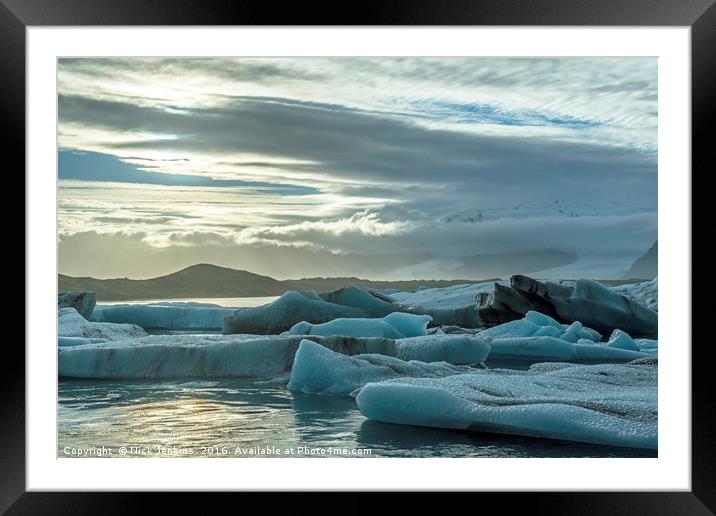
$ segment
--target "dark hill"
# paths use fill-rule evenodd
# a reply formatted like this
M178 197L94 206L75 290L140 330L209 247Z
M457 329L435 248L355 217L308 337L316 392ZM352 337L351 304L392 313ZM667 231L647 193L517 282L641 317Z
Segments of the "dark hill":
M319 292L329 291L346 286L360 286L379 289L384 288L394 288L402 290L413 290L419 286L437 287L476 282L468 280L373 281L350 277L342 278L308 278L283 281L241 270L232 269L209 264L197 264L167 275L154 278L138 280L125 278L109 279L99 279L88 277L74 277L58 274L59 291L86 291L96 292L98 301L119 301L181 298L244 297L277 296L288 290L313 290Z

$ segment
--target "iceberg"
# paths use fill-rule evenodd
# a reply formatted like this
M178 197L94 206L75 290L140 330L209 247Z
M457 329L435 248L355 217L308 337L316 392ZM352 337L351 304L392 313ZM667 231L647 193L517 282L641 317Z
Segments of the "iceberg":
M264 334L276 334L289 329L300 322L320 324L341 318L382 318L397 312L432 316L432 325L448 325L469 328L476 328L481 324L475 308L475 296L477 291L486 289L490 284L485 283L477 287L470 285L461 285L459 289L452 287L445 289L419 289L415 293L395 292L390 295L359 287L347 287L319 294L311 291L292 291L284 293L280 298L271 303L259 307L239 309L224 319L223 334L245 333ZM412 303L419 300L422 304Z
M148 335L141 327L131 324L123 324L92 322L87 320L81 315L74 308L69 307L58 309L58 337L81 337L93 339L100 339L114 341L119 340L130 339Z
M153 335L117 341L95 342L59 347L59 373L61 377L117 379L146 379L184 377L205 378L225 377L252 378L279 377L289 374L300 342L305 339L315 342L334 352L349 355L374 354L395 357L402 360L443 361L458 365L483 362L489 351L489 345L474 337L462 336L430 336L411 339L359 338L336 336L277 336L192 334L188 335Z
M58 293L58 308L74 308L80 315L86 319L90 319L96 304L96 294L92 292L62 291Z
M432 319L430 316L394 312L381 319L353 318L340 318L321 324L313 324L303 321L293 326L286 334L291 335L336 335L356 337L382 337L394 339L427 335L427 326Z
M540 312L560 322L569 324L578 321L602 334L609 334L616 329L620 329L634 336L649 338L658 335L658 317L657 312L625 295L598 282L581 278L573 284L567 283L541 282L525 276L517 275L511 277L509 288L496 283L493 292L478 294L477 311L484 326L492 326L521 318L529 311Z
M123 304L97 305L91 318L94 322L128 323L134 324L144 328L184 330L219 330L223 327L224 318L234 313L235 309L197 303L174 303Z
M491 350L487 363L498 361L556 361L561 362L584 361L630 361L651 356L636 350L622 349L582 339L582 343L574 343L558 338L544 336L532 337L502 338L489 340Z
M487 359L491 351L491 345L489 339L484 339L478 336L468 335L429 335L425 336L401 339L395 341L395 351L391 355L405 361L417 360L423 362L445 362L456 365L464 365L481 364Z
M506 338L540 336L549 336L569 341L574 343L581 339L587 339L593 341L599 341L602 337L600 333L590 328L583 326L580 321L575 321L570 325L560 323L547 315L533 311L528 311L523 319L515 320L483 330L479 335L483 337Z
M488 358L489 362L522 360L531 361L596 361L600 360L613 361L629 361L646 357L635 342L626 332L615 330L610 338L609 342L600 342L602 336L596 331L583 325L578 320L569 325L560 323L548 315L529 310L523 319L511 321L479 332L478 336L489 341L491 348L491 352Z
M495 286L493 281L474 284L463 284L446 287L430 288L419 288L412 292L392 292L387 296L392 302L410 306L418 306L426 310L452 310L464 308L474 308L476 299L478 293L491 292ZM497 282L505 284L507 282Z
M332 291L319 294L319 297L330 303L351 307L362 310L369 318L380 318L397 311L405 311L399 306L394 304L390 298L374 291L358 287L345 287Z
M227 334L237 334L246 333L263 335L276 334L288 330L297 323L304 321L315 324L319 324L339 318L356 318L367 317L367 313L361 309L328 302L321 298L314 292L309 292L288 291L271 303L258 307L238 309L224 319L222 333Z
M408 311L412 313L423 313L433 316L433 325L440 325L457 326L467 328L476 328L482 325L475 308L476 299L479 294L490 292L494 289L494 282L484 282L475 284L466 284L436 288L419 288L412 292L392 292L388 296L392 301L406 307L401 311Z
M478 336L489 341L491 351L487 361L491 363L502 361L596 361L600 360L613 361L629 361L650 356L643 354L628 334L619 330L615 330L609 342L600 342L602 335L576 321L569 325L560 323L548 315L529 310L523 319L511 321L479 332ZM620 340L613 341L618 335ZM629 345L627 341L631 341L633 345Z
M627 333L617 329L613 332L608 341L606 345L609 347L621 349L634 351L638 351L640 349L636 343Z
M453 365L445 362L436 362L428 363L414 360L406 361L388 356L376 354L363 354L351 356L336 353L321 345L306 339L302 340L296 353L288 385L289 390L313 394L337 396L347 396L368 383L406 376L415 377L440 377L471 372L474 368Z
M356 402L363 415L370 419L389 423L509 434L567 440L597 444L648 449L657 449L657 366L648 363L583 365L563 364L536 364L526 371L494 370L436 378L398 378L367 384L357 393Z
M58 337L58 347L65 347L85 345L93 344L97 343L106 342L106 339L102 339L81 337L64 337L60 336L62 337Z
M655 311L658 311L658 277L650 281L639 283L621 285L613 288L614 291L627 297L634 301L647 307Z

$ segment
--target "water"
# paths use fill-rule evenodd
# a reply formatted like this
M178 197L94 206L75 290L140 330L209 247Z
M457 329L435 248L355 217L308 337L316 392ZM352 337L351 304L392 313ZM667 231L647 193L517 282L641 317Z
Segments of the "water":
M72 456L77 450L103 446L112 450L112 457L122 456L118 450L125 446L128 457L268 457L291 456L283 450L295 449L295 457L337 457L336 450L346 456L377 457L655 457L657 452L572 443L563 441L492 434L412 427L368 421L359 411L351 398L309 396L288 391L283 382L247 380L195 381L127 381L59 380L58 457Z
M58 457L74 456L80 450L104 447L111 450L111 457L121 457L120 448L126 448L127 457L323 457L337 457L336 450L351 457L656 457L656 452L514 436L394 425L367 420L360 412L351 398L322 397L289 392L285 385L286 381L236 380L110 381L60 379L58 397ZM274 297L157 300L209 303L230 307L256 306L273 301ZM525 368L530 364L516 363L492 364L492 367ZM150 333L186 334L186 331L154 330ZM283 450L296 449L296 455L287 455Z

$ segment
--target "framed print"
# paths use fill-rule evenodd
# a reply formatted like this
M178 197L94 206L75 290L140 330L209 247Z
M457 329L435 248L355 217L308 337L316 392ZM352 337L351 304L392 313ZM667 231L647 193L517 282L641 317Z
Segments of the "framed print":
M605 3L439 2L413 6L397 3L368 4L349 18L311 8L279 12L252 4L2 1L3 120L9 152L26 175L26 339L24 353L15 345L4 405L3 508L8 514L111 513L139 508L139 497L108 491L479 491L530 491L506 502L524 501L545 514L595 513L709 514L714 506L708 361L692 343L691 214L692 171L711 162L716 9L710 1Z

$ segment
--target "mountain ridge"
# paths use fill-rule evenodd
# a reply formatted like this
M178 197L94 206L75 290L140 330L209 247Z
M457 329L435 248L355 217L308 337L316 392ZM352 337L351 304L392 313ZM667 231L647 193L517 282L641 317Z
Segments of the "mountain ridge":
M392 288L403 290L413 290L421 286L428 287L442 287L454 285L492 281L496 278L480 280L420 280L386 281L368 280L355 277L320 277L280 280L243 270L224 267L212 264L203 263L192 265L169 274L147 279L74 277L58 273L58 287L60 291L91 291L97 293L97 301L132 301L162 299L202 297L207 298L218 297L254 297L277 296L289 290L314 290L318 292L324 292L347 286L360 286L379 289Z

